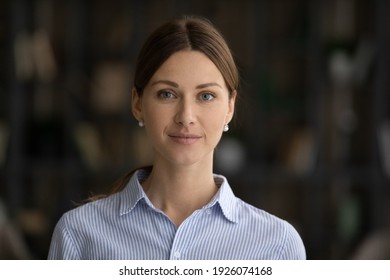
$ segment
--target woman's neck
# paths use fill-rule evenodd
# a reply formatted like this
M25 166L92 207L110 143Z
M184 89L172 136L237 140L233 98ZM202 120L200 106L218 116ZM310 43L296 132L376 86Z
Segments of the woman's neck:
M214 181L212 170L212 166L206 168L196 165L188 167L173 167L166 165L156 163L150 175L142 185L153 205L161 210L178 226L189 216L196 210L199 209L208 203L216 193L218 189Z

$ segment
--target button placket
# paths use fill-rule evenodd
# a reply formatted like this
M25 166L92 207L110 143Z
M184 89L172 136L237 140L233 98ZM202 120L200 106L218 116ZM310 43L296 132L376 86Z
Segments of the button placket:
M177 229L173 242L171 250L171 254L170 258L176 260L181 259L185 259L185 253L193 241L194 235L196 235L196 229L194 226L196 223L196 219L201 216L202 211L197 210L180 225Z
M175 251L174 254L174 256L176 259L180 259L181 255L182 254L178 251Z

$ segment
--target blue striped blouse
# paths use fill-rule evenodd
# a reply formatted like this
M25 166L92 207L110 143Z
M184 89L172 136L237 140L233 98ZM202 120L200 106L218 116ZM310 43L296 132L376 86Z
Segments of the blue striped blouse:
M262 210L256 208L235 197L225 177L215 174L215 180L219 186L219 190L213 199L206 205L193 213L178 227L160 210L154 207L146 195L139 183L148 175L141 171L137 171L130 180L124 190L109 197L85 204L64 214L56 225L52 238L48 258L53 259L136 259L140 260L157 259L185 259L189 260L206 259L234 259L238 260L247 259L255 260L260 259L305 259L306 255L303 243L298 233L289 223Z

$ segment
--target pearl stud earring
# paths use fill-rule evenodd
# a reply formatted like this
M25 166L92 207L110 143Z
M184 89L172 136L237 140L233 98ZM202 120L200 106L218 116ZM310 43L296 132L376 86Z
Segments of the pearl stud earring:
M225 124L223 130L225 132L227 132L229 129L229 125L227 124Z

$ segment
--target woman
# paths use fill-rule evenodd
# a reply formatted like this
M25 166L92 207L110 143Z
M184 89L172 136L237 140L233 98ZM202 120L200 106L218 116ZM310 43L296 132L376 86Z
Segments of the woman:
M238 84L238 72L228 46L218 31L205 19L194 17L185 17L165 23L151 35L141 50L137 63L132 94L132 113L150 138L155 154L152 167L138 170L126 176L110 195L84 205L64 214L55 228L49 254L49 259L305 259L305 251L301 238L292 226L285 221L252 206L235 197L225 177L213 174L213 152L233 116Z

